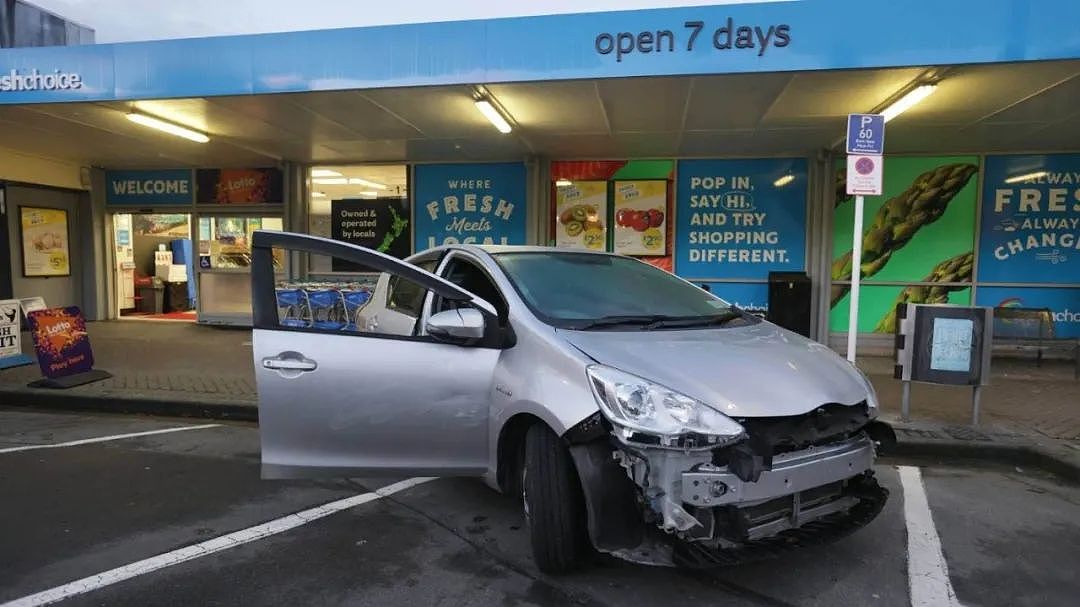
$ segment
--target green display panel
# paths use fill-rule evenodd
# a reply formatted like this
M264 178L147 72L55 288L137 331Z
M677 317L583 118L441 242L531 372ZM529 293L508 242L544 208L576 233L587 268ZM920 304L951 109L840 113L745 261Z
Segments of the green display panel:
M897 303L946 303L960 305L971 305L971 287L958 288L954 290L921 285L895 286L866 285L860 288L860 297L858 333L894 333L894 311ZM845 294L832 308L830 316L830 332L846 332L848 328L849 314L849 294Z
M978 156L948 156L944 157L886 157L884 171L884 196L865 197L862 239L862 279L866 285L885 283L923 284L923 288L909 288L905 296L913 303L967 303L970 299L967 286L972 280L979 165ZM831 331L847 331L849 281L854 273L851 262L854 199L844 193L844 161L838 163L837 195L834 215L831 305ZM891 292L894 301L906 287L884 286L864 290L864 296L884 298L880 301L863 301L860 306L859 332L893 332L880 324L884 314L893 304L884 293Z

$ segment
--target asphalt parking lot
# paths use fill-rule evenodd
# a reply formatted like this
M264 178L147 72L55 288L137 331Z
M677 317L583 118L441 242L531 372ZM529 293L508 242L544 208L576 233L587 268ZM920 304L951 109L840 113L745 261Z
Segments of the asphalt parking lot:
M0 408L0 606L46 604L57 601L67 605L689 605L762 606L803 605L932 605L943 601L969 605L1068 605L1080 594L1073 567L1080 550L1080 489L1034 471L994 466L917 468L890 461L878 467L878 476L892 494L883 514L866 528L830 546L808 549L766 562L710 571L645 568L599 556L580 573L562 577L543 576L533 567L518 502L469 479L365 479L283 482L260 481L258 431L255 426L127 416L59 414Z

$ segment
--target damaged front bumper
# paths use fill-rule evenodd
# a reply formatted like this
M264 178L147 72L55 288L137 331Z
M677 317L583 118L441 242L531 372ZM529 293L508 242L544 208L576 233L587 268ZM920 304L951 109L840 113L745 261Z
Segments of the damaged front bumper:
M775 455L762 456L743 445L719 449L679 450L630 443L613 434L605 446L592 446L593 456L585 458L586 446L572 447L583 483L586 489L593 543L599 549L631 561L665 565L677 564L702 566L743 562L771 555L780 550L833 539L868 524L882 509L888 494L873 478L875 444L863 430L820 441Z

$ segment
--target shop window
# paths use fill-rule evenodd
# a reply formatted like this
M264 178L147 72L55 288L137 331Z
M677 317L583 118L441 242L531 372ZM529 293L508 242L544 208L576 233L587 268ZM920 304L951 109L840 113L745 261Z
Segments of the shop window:
M313 167L310 174L309 207L308 225L310 234L376 249L399 258L407 257L412 252L410 240L412 218L408 204L408 171L406 165L338 165ZM316 274L341 274L362 272L366 270L343 261L311 256L308 262L309 271Z
M279 231L283 229L281 217L209 216L199 218L199 244L200 266L204 269L247 269L251 263L251 237L254 231L263 229ZM275 269L284 270L285 257L283 251L275 249L274 254Z

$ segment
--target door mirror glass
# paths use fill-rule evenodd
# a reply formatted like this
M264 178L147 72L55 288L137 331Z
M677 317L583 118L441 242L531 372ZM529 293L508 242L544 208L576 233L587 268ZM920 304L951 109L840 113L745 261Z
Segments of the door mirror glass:
M485 319L480 311L470 308L445 310L432 315L427 321L425 326L427 332L431 337L441 341L460 344L468 344L481 340L485 333Z

